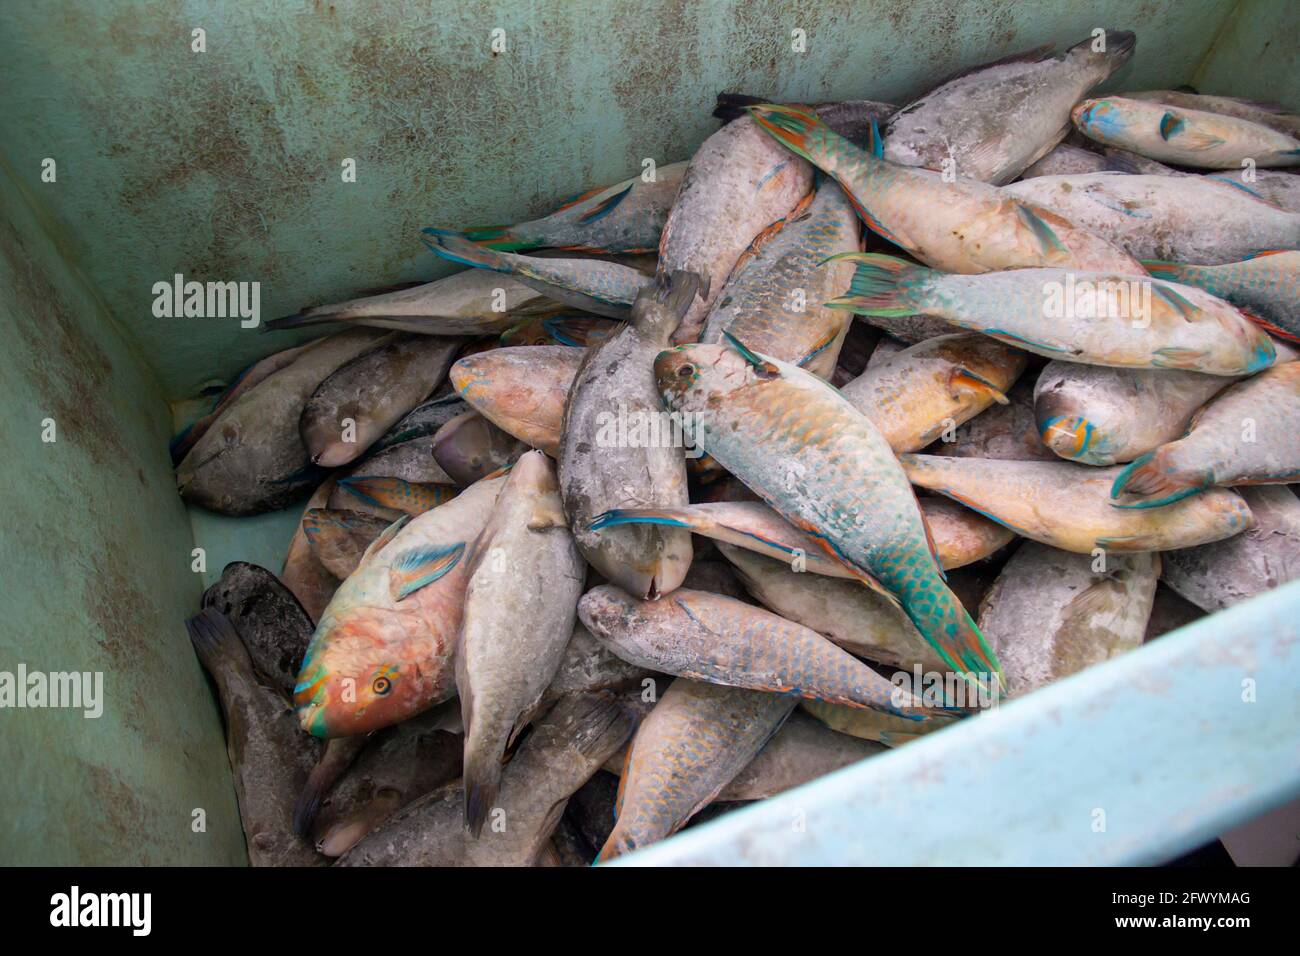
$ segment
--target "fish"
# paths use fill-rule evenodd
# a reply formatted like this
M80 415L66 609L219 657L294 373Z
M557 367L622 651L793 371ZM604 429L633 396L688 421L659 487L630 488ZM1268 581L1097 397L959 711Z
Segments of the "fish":
M1300 254L1300 250L1275 250L1260 253L1241 262L1207 266L1146 260L1143 264L1154 277L1197 287L1236 306L1269 332L1300 343Z
M1183 598L1161 581L1157 586L1150 616L1147 625L1143 640L1147 642L1176 630L1206 615L1203 611ZM1162 556L1162 571L1168 571L1170 557L1178 552L1164 552Z
M558 304L535 289L509 276L473 269L413 287L304 309L300 312L263 323L266 330L287 329L331 323L341 323L433 335L454 336L497 335L516 324L527 315L553 311Z
M280 574L281 581L294 595L310 619L313 628L338 586L340 580L319 559L309 540L304 526L307 514L312 510L324 507L335 490L336 480L330 476L315 490L304 508L303 517L295 527Z
M453 392L439 395L440 387L433 397L418 405L404 416L369 448L369 457L374 457L394 447L407 444L418 439L431 438L448 420L470 409L461 397ZM411 476L397 473L396 477L406 477L410 480L433 480L426 476Z
M509 435L553 457L558 457L565 408L575 379L587 353L582 347L540 345L498 348L458 360L452 367L450 374L453 385L469 406Z
M1071 116L1075 126L1081 133L1099 142L1128 149L1159 161L1190 167L1216 169L1239 168L1246 159L1261 167L1290 166L1300 164L1300 139L1252 121L1218 113L1170 106L1166 104L1115 96L1101 98L1086 99L1074 106Z
M1278 104L1231 97L1200 94L1179 90L1152 90L1150 91L1125 92L1121 95L1126 99L1153 102L1184 110L1202 111L1238 118L1269 127L1279 132L1294 136L1300 136L1300 116Z
M1105 239L1139 260L1158 260L1209 265L1237 262L1263 251L1300 247L1300 214L1287 211L1216 177L1139 175L1105 172L1070 176L1044 176L1008 185L1003 190L1005 194L1048 210Z
M980 606L979 625L1005 667L1011 697L1020 696L1139 646L1143 640L1161 567L1161 553L1107 554L1102 558L1067 552L1028 540L1012 555Z
M446 260L513 277L560 303L597 315L626 320L638 291L650 282L650 278L637 269L614 262L591 258L562 259L524 256L483 247L446 231L425 229L421 240L436 255Z
M520 252L542 248L551 248L610 253L639 253L652 251L657 248L668 213L688 165L683 161L648 170L611 186L594 188L568 200L547 216L513 225L476 227L462 231L463 238L486 248L506 252Z
M960 426L949 440L943 435L929 453L957 457L1053 461L1058 456L1040 437L1038 420L1035 416L1035 380L1033 376L1022 376L1007 393L1008 404L995 405ZM1115 371L1096 366L1071 365L1070 368L1102 373ZM1200 373L1172 373L1180 375L1200 375ZM1036 379L1042 381L1046 368ZM1215 381L1225 381L1217 376Z
M677 678L635 731L618 788L615 826L596 857L599 864L669 837L712 801L749 764L786 721L797 702L792 696Z
M299 731L286 696L258 679L251 658L229 618L211 606L186 621L187 630L201 664L214 680L227 731L227 747L250 863L254 866L315 866L325 862L293 831L293 810L299 790L316 763L322 745Z
M904 454L899 460L911 483L944 495L1011 529L1018 535L1066 551L1091 555L1097 548L1108 553L1172 550L1224 539L1248 529L1252 523L1251 512L1239 495L1227 489L1217 489L1157 511L1115 508L1111 503L1110 491L1120 467L1100 468L1060 461L1005 461Z
M464 340L434 336L401 333L341 366L320 383L302 410L299 426L303 442L314 464L332 469L355 460L401 418L426 399L443 378Z
M662 285L639 294L630 325L588 352L577 374L566 404L558 460L558 470L563 504L575 539L586 560L608 580L637 597L656 597L680 586L692 559L690 532L672 527L626 527L598 533L589 527L597 515L618 508L687 505L688 495L684 450L679 447L655 385L652 363L696 298L698 279L690 273L675 273Z
M766 608L780 617L815 631L852 654L883 664L908 668L919 661L926 670L944 670L944 664L902 612L881 596L853 581L794 571L787 564L726 543L720 543L719 548L725 558L733 564L746 589Z
M252 563L237 561L226 565L220 578L203 593L199 607L220 612L236 630L259 677L285 695L292 694L299 663L309 644L314 625L295 595L269 570Z
M827 101L810 104L783 104L801 106L812 111L831 129L859 147L868 148L872 142L873 126L878 127L899 109L895 104L869 100L845 100L841 101ZM713 116L727 122L746 117L746 107L765 104L771 99L745 94L724 92L717 95Z
M607 693L569 696L558 702L534 727L503 772L499 798L500 812L475 840L462 825L464 795L460 782L451 782L411 802L339 857L338 866L529 866L535 864L546 847L570 797L626 742L636 726L636 710L622 698Z
M715 541L728 543L774 559L788 566L795 566L814 574L861 581L861 571L846 566L838 557L827 551L816 536L797 527L762 501L717 501L695 503L673 508L612 510L597 517L590 526L595 531L621 524L656 524L682 528ZM947 570L985 558L1003 544L1002 533L977 516L955 511L938 499L926 498L920 502L921 511L932 537L941 567Z
M506 747L518 731L520 716L533 710L554 677L573 631L577 603L584 586L586 566L567 526L553 464L541 451L529 451L511 469L488 522L474 544L456 663L456 683L465 731L464 762L465 822L476 839L496 801Z
M338 480L338 486L347 493L370 506L412 516L422 514L455 497L459 490L455 485L429 482L409 482L399 478L383 476L354 476Z
M904 347L943 335L953 334L955 330L951 324L937 317L920 314L895 316L859 315L858 319L882 332L887 337L902 343Z
M433 458L434 435L430 434L388 446L381 451L368 453L355 461L341 478L391 478L413 483L424 483L436 485L454 484L450 476L445 473ZM340 489L333 495L334 503L345 501L350 494L345 490ZM460 402L458 415L471 410L468 406Z
M1242 488L1239 492L1248 505L1255 520L1254 526L1244 533L1220 542L1164 553L1162 579L1173 591L1203 611L1210 612L1221 610L1300 578L1300 503L1291 487L1275 485Z
M892 115L884 129L883 157L890 162L934 170L949 169L957 175L997 185L1009 182L1054 148L1070 130L1071 108L1130 59L1137 43L1134 33L1107 29L1103 38L1090 36L1068 49L1062 57L1053 57L1051 44L1015 54L960 72Z
M944 716L937 713L931 720L924 722L912 722L875 710L852 708L826 702L806 699L800 702L799 709L833 731L865 741L877 742L891 748L913 741L955 723L957 718Z
M1231 386L1195 413L1185 436L1136 458L1115 476L1110 497L1128 496L1119 508L1156 508L1216 486L1289 483L1300 480L1300 362L1288 362Z
M618 320L589 315L565 313L548 316L537 316L526 319L502 333L498 344L503 347L538 346L564 346L586 348L605 339L621 326Z
M370 739L369 735L356 735L349 737L339 737L326 741L318 761L309 775L294 805L293 818L293 831L304 839L309 837L323 800L340 777L344 774L365 748Z
M731 347L711 345L685 346L659 354L654 369L667 406L692 415L694 442L796 526L815 537L823 552L844 564L867 586L898 603L946 664L981 684L993 680L999 669L971 619L947 586L918 502L893 452L875 426L832 387L798 368L752 352L733 340Z
M369 546L358 567L341 585L322 615L300 667L294 690L294 703L303 731L325 738L365 733L402 721L454 695L454 664L469 573L464 554L488 521L505 478L503 474L477 482L452 500L415 518L400 518Z
M841 386L864 372L880 345L887 337L865 321L850 321L838 358L837 365L832 382L837 388Z
M527 450L527 445L506 433L476 411L472 409L446 422L432 440L432 453L435 463L458 485L467 486L511 463Z
M1300 213L1300 181L1295 174L1278 171L1254 169L1228 170L1206 175L1202 178L1212 182L1224 183L1290 213Z
M994 404L1008 404L1006 393L1026 367L1026 354L978 333L958 333L933 338L909 347L874 366L840 389L841 394L874 424L895 452L918 451Z
M1026 268L973 276L942 273L889 256L863 253L851 255L858 267L848 294L832 301L831 305L864 313L924 311L1032 353L1079 363L1119 367L1184 369L1228 376L1250 374L1270 366L1277 354L1270 337L1232 306L1199 289L1153 279L1138 280L1124 274Z
M653 681L646 683L654 672L626 661L614 654L589 632L580 620L575 620L572 633L552 679L543 694L539 707L545 707L568 695L589 693L602 690L653 689Z
M761 232L788 215L812 189L812 168L775 144L747 116L724 125L705 140L691 159L666 222L659 245L658 280L662 285L677 271L693 273L698 277L697 293L672 333L673 343L694 342L702 332L707 315L742 256Z
M1022 179L1030 179L1042 176L1079 174L1098 172L1108 169L1107 157L1103 154L1068 143L1062 142L1025 169L1021 175Z
M823 307L824 302L846 291L853 269L846 263L822 264L837 253L860 250L860 227L852 207L838 185L823 177L819 187L782 219L760 234L741 257L706 317L700 341L719 342L725 330L760 351L801 366L823 378L830 378L852 319L841 312Z
M896 338L887 334L883 334L867 362L866 366L859 375L863 374L869 369L877 368L885 364L895 356L910 347L908 342ZM945 322L945 335L952 334ZM844 385L838 386L842 390Z
M303 516L302 527L307 541L320 564L338 581L345 579L355 571L365 550L392 524L389 520L360 512L325 508L311 508Z
M1117 369L1054 360L1042 369L1034 394L1033 410L1042 442L1059 457L1089 465L1104 466L1127 462L1182 435L1196 410L1232 383L1234 378L1172 369Z
M1018 268L1053 267L1143 273L1136 260L1104 239L1080 228L1067 219L1007 194L996 186L959 176L949 183L943 173L891 163L870 151L859 149L826 127L815 115L799 108L767 105L748 108L761 127L797 155L811 161L843 187L863 221L874 232L935 269L968 274Z
M330 859L341 856L367 835L382 826L393 814L412 801L458 778L460 774L463 744L459 736L436 726L436 709L375 733L353 765L323 800L312 833L317 851Z
M926 719L909 695L896 695L894 685L817 632L752 605L715 594L683 588L656 600L641 601L610 585L601 585L587 592L578 603L578 614L587 629L617 655L636 665L688 679L875 709L918 720Z
M321 483L323 472L313 464L297 428L303 406L322 381L343 364L381 343L384 333L368 329L354 329L326 338L286 367L269 376L235 400L193 446L176 470L177 487L184 501L223 514L235 516L258 514L287 506Z

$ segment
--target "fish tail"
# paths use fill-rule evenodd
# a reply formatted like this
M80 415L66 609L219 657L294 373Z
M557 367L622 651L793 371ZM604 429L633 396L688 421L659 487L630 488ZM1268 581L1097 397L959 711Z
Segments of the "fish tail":
M341 768L336 760L329 760L329 747L336 746L335 741L344 741L348 738L336 738L327 745L325 753L311 771L294 805L292 825L295 833L304 839L309 837L311 829L326 795L345 767Z
M921 285L935 271L893 256L876 253L849 252L832 256L825 262L847 258L856 263L856 269L847 294L826 302L826 306L846 309L864 315L891 317L910 315L925 310L921 307L924 301Z
M626 524L656 524L687 528L692 527L691 523L666 511L654 509L613 509L596 516L588 526L588 530L595 531L608 527Z
M1160 260L1141 260L1141 264L1151 276L1158 278L1176 282L1187 282L1188 266L1180 263Z
M1183 499L1204 489L1205 484L1169 468L1166 463L1165 448L1160 448L1142 455L1123 468L1113 482L1110 495L1113 500L1125 492L1150 499L1141 502L1117 505L1124 508L1143 509L1162 506Z
M515 269L509 260L499 251L475 243L465 238L461 234L426 227L422 232L421 240L433 253L441 258L464 265L505 273L513 273Z
M499 225L469 228L459 233L440 231L440 234L457 235L466 240L484 248L504 252L519 252L542 248L548 244L543 237L524 235L518 225Z
M1006 678L998 658L988 645L981 631L955 595L945 588L946 595L941 594L928 615L915 614L909 607L905 608L919 631L945 663L969 682L987 688L996 698L1007 685Z
M812 140L812 133L818 129L829 130L814 112L806 108L766 103L744 107L760 126L783 145L803 158L820 166L814 153L818 152Z
M197 655L206 670L215 676L233 669L252 669L251 659L241 638L230 619L215 608L206 608L186 621L186 628Z
M305 310L301 312L269 320L263 323L263 331L276 330L284 330L338 322L349 322L349 316L328 313L320 314L315 313L311 310Z
M488 815L497 801L501 774L502 770L500 760L492 754L471 754L466 757L463 772L463 782L465 798L465 824L475 840L479 837Z
M1096 58L1111 64L1112 71L1130 59L1135 49L1137 40L1134 32L1124 30L1104 29L1104 44L1100 52L1093 49L1095 39L1091 36L1067 50L1067 55L1076 53L1087 58Z
M715 108L712 115L721 120L726 124L744 116L747 109L752 106L762 106L766 101L762 98L745 94L724 92L717 94Z

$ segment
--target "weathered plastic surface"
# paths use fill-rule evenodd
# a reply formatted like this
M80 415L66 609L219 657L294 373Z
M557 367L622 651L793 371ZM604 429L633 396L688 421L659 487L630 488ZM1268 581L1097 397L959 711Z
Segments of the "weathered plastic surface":
M1061 47L1103 26L1137 29L1139 53L1113 85L1148 88L1194 82L1204 90L1300 103L1293 37L1300 34L1300 5L1279 0L1102 0L1084 5L1063 0L1017 5L961 0L819 2L695 0L639 5L576 0L431 4L398 0L352 4L284 0L47 0L0 5L0 329L0 402L7 504L0 518L7 573L0 575L0 668L103 669L109 709L95 722L60 711L0 711L0 806L0 862L229 862L243 857L217 713L181 627L203 584L235 557L278 568L294 515L235 521L195 512L190 523L175 497L166 458L167 402L293 338L240 329L237 319L162 319L152 316L153 284L181 272L187 279L259 281L263 319L371 286L444 274L416 240L419 227L513 221L547 211L568 195L687 155L715 126L709 115L716 92L728 89L793 100L862 97L903 101L945 72L1049 41ZM189 553L196 542L207 550L207 575L191 573ZM38 441L46 416L58 422L58 443ZM192 833L191 813L206 809L207 833ZM357 182L343 183L340 163L357 160ZM194 29L204 29L207 53L191 52ZM46 158L56 162L56 182L40 179ZM504 30L505 52L491 51L495 29Z

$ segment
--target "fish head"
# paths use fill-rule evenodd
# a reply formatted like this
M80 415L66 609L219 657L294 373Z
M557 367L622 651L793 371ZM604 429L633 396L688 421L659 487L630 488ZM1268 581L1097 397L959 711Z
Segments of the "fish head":
M1134 119L1128 106L1128 101L1120 101L1114 98L1093 98L1083 100L1074 107L1071 113L1072 121L1077 128L1092 138L1105 142L1120 141L1126 130L1132 127Z
M521 491L531 496L558 495L559 489L555 466L546 454L539 450L532 450L521 455L513 464L508 474L505 488L515 491Z
M401 722L431 705L438 688L447 681L447 668L440 663L439 642L410 608L362 606L334 613L327 609L304 658L295 686L294 705L302 729L316 737L331 738L365 733Z
M674 411L699 413L747 388L758 387L781 376L776 365L755 353L730 345L696 343L676 347L659 353L654 364L657 385L666 405Z
M1212 488L1208 492L1195 496L1199 504L1209 510L1215 524L1230 529L1231 534L1249 531L1255 527L1256 519L1245 499L1239 493L1227 488Z

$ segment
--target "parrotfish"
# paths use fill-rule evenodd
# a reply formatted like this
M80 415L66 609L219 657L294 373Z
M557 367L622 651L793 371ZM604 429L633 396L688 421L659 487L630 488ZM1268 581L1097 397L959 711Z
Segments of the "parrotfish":
M825 379L831 376L851 318L822 304L846 290L853 271L846 262L822 264L835 254L860 250L860 228L853 209L838 185L824 178L817 190L781 220L762 232L741 258L707 316L700 341L719 342L725 330L760 351L801 366Z
M502 430L476 411L472 409L446 422L432 440L432 456L439 467L457 484L467 486L507 465L528 450L526 445Z
M571 530L587 561L608 580L639 597L653 597L670 592L680 584L692 560L689 532L671 527L624 527L600 533L588 527L596 516L611 509L686 505L688 496L682 429L675 428L660 399L652 370L655 355L668 344L669 338L696 296L698 280L690 273L674 273L665 286L648 289L638 296L631 324L588 352L577 374L566 406L558 460L561 491Z
M413 516L421 514L432 509L456 496L458 489L455 485L429 482L411 482L398 478L383 476L355 476L338 480L338 486L348 494L371 506Z
M1008 404L994 406L959 427L950 442L945 435L934 446L931 453L954 457L991 458L1014 460L1055 460L1057 456L1040 437L1035 412L1035 376L1025 375L1007 392ZM1112 371L1096 366L1071 365L1071 368L1102 372ZM1190 375L1199 373L1176 373Z
M1182 435L1195 412L1216 394L1232 384L1232 378L1191 371L1156 369L1121 369L1054 361L1045 367L1039 377L1034 398L1034 411L1043 443L1060 457L1085 464L1103 466L1130 461Z
M1265 251L1244 261L1213 266L1202 266L1150 260L1143 263L1153 276L1181 284L1195 286L1235 305L1269 331L1300 342L1300 251L1294 250Z
M946 168L960 176L999 185L1011 181L1060 142L1070 128L1071 107L1131 58L1137 40L1132 32L1107 30L1102 38L1090 37L1069 48L1062 57L1053 57L1051 44L961 71L892 116L885 130L883 157L891 162L939 171Z
M232 562L223 569L220 579L205 591L201 600L201 608L217 610L227 618L239 634L256 671L264 681L287 695L292 693L299 662L309 643L314 625L293 593L269 570L248 562Z
M426 399L443 378L464 340L399 332L384 343L346 363L319 384L303 409L299 426L303 442L314 464L333 468L353 461L412 409Z
M871 354L864 369L858 375L864 374L866 370L878 367L909 347L909 343L888 334L884 334ZM943 323L945 330L943 334L952 334L947 325ZM840 385L839 388L843 389L844 385Z
M403 445L415 440L433 436L446 422L457 415L469 410L462 399L453 392L439 394L448 383L435 391L435 396L417 406L405 415L371 446L369 453L373 456L399 445ZM405 477L409 480L433 480L428 476L412 476L394 473L399 477Z
M558 304L535 289L509 276L473 269L469 269L436 281L385 293L305 309L299 313L264 323L267 329L283 329L337 322L427 334L452 336L499 334L531 314L553 311Z
M315 490L304 508L303 519L298 522L290 542L280 574L280 580L293 594L309 617L313 627L337 588L339 580L317 557L307 536L304 526L306 515L313 510L325 507L336 488L336 480L330 476ZM301 652L291 664L289 669L294 671L301 657Z
M716 594L682 588L657 600L641 601L610 585L598 586L581 597L579 615L589 631L623 659L643 667L689 679L874 709L919 720L925 716L908 696L895 700L895 688L883 677L817 632L754 606Z
M434 442L431 434L389 446L379 452L366 455L356 461L344 477L379 477L400 479L407 482L437 484L455 484L435 461L432 452ZM461 413L471 410L462 402L456 402ZM339 501L348 492L342 491L332 497Z
M1254 527L1242 534L1226 540L1183 550L1163 554L1162 578L1175 592L1205 611L1213 612L1249 599L1300 577L1300 502L1290 486L1243 487L1239 492L1248 504L1255 519Z
M629 663L616 656L594 637L580 621L576 621L570 638L550 683L543 694L540 706L546 706L569 694L586 693L602 690L644 689L646 679L653 675L650 670Z
M501 334L499 344L505 347L532 346L564 346L585 348L602 341L620 327L617 320L595 316L567 313L548 316L536 316L524 320Z
M978 273L1013 268L1054 267L1141 273L1141 267L1129 256L1100 237L1076 227L1070 221L1008 195L995 186L960 176L949 182L943 173L898 165L856 147L826 127L814 114L798 108L767 105L749 108L759 124L777 140L836 179L848 195L860 217L875 232L932 267L959 273Z
M897 105L871 100L820 101L812 104L793 104L813 111L827 126L859 147L869 147L876 129L898 110ZM712 115L726 122L746 118L746 108L769 103L772 99L737 93L720 93L716 99L716 105Z
M553 464L541 451L530 451L513 465L487 524L474 544L455 671L465 733L464 764L465 818L472 835L478 837L497 796L505 750L519 728L519 719L535 708L555 674L571 636L587 569L566 523Z
M365 551L392 522L372 515L349 510L314 508L308 510L303 518L302 527L310 547L321 564L338 580L343 580L356 570Z
M647 171L611 186L595 188L570 199L550 214L540 219L504 226L476 227L463 231L464 238L487 248L508 252L517 252L543 248L612 253L649 252L657 248L668 213L687 167L684 161L656 168L648 181Z
M668 407L692 416L694 442L800 529L812 535L825 552L856 573L861 581L900 605L948 666L981 682L995 681L999 668L970 617L947 586L918 502L896 457L876 427L831 386L799 368L759 355L734 342L735 348L700 344L663 352L655 362L655 373Z
M1124 497L1121 508L1153 508L1173 502L1215 486L1290 483L1300 479L1300 362L1287 362L1232 386L1203 407L1191 420L1186 436L1136 458L1115 477L1112 498Z
M286 696L259 681L248 653L233 625L222 613L210 607L185 623L199 660L215 681L227 732L227 749L234 778L235 791L252 866L312 866L324 862L293 831L293 812L298 792L318 759L321 743L300 733Z
M464 794L459 782L450 783L413 801L352 847L339 861L340 866L533 866L546 847L570 797L624 744L634 729L637 711L624 698L606 694L574 695L561 700L534 727L503 772L499 797L500 812L475 840L462 825Z
M381 343L385 334L371 329L354 329L325 339L233 401L193 446L177 468L176 480L183 500L226 515L257 514L287 506L320 483L324 475L311 461L298 429L302 408L321 382L343 364Z
M1276 352L1270 337L1235 308L1200 289L1154 279L1137 279L1130 275L1053 269L1017 269L974 276L942 273L883 254L852 254L858 265L849 293L831 304L867 314L922 311L1036 354L1078 363L1123 367L1184 369L1228 376L1254 373L1274 363Z
M596 859L601 863L669 837L714 799L751 761L787 720L797 701L795 697L677 678L637 728L618 787L615 826Z
M1263 125L1292 136L1300 136L1300 116L1277 104L1238 98L1200 94L1179 90L1155 90L1123 93L1125 99L1155 102L1180 109L1209 112L1246 120Z
M455 388L472 408L508 434L553 456L558 456L565 407L579 369L586 355L586 349L567 346L504 347L460 359L452 367L450 377Z
M776 146L747 116L723 126L706 140L692 157L664 228L659 248L658 278L663 282L676 271L693 272L698 278L697 294L672 334L674 342L690 342L698 339L708 313L747 248L762 231L787 215L808 193L813 185L810 165Z
M559 302L589 312L618 319L626 319L638 291L652 280L637 269L614 262L591 258L565 259L523 256L482 247L451 233L434 230L424 241L428 248L441 258L500 274L507 274Z
M1249 509L1238 494L1220 488L1161 510L1128 510L1114 507L1108 493L1121 468L1097 468L1065 462L987 460L904 454L900 459L908 478L917 486L941 493L1010 528L1019 535L1066 551L1089 554L1098 548L1108 552L1156 551L1183 548L1227 538L1248 529L1253 524Z
M396 521L367 549L356 571L344 581L320 619L298 675L294 698L302 728L315 736L328 738L367 732L405 720L454 694L454 663L469 573L464 553L486 524L505 478L499 475L478 482L447 503L416 518Z
M820 701L802 700L799 708L833 731L863 740L877 742L891 748L899 746L956 723L956 718L946 718L938 715L926 722L913 722L875 710L852 708Z
M1022 174L1023 180L1042 176L1065 175L1099 172L1108 168L1107 157L1100 153L1067 143L1062 142L1041 158L1026 168Z
M1222 114L1115 96L1080 101L1072 110L1072 119L1077 129L1094 140L1134 151L1157 160L1184 166L1215 169L1239 168L1243 160L1250 159L1259 167L1290 166L1300 164L1300 139L1252 121Z
M1136 175L1107 172L1080 175L1039 177L1004 187L1004 194L1048 210L1109 241L1139 260L1160 260L1211 265L1238 261L1263 251L1300 247L1300 214L1284 210L1247 191L1213 177L1190 176Z
M1026 366L1026 354L975 332L936 337L910 347L865 371L861 376L841 388L841 394L876 426L895 452L918 451L995 403L1007 404L1006 393Z
M1140 646L1151 610L1162 558L1157 553L1107 554L1100 558L1067 552L1032 541L1023 543L1005 566L981 604L979 625L1005 667L1011 696L1018 696Z
M1281 171L1250 169L1226 170L1203 176L1209 181L1227 184L1290 213L1300 213L1300 179L1295 174Z

